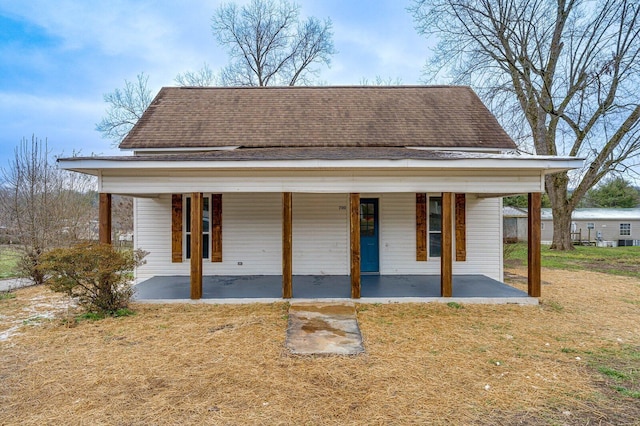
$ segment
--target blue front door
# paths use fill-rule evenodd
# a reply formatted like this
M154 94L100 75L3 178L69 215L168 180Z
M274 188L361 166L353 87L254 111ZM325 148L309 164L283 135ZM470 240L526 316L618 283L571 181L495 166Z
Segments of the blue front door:
M378 199L360 199L360 236L361 258L361 272L372 273L379 272L379 232L378 209Z

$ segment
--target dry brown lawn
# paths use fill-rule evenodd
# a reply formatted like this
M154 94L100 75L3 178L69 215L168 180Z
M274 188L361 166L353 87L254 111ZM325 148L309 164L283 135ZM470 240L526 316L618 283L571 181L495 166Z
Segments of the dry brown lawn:
M264 305L134 305L135 316L80 322L69 328L61 318L70 318L61 297L41 288L19 290L15 299L0 300L0 333L11 330L0 337L0 424L115 424L119 425L180 424L527 424L640 424L640 384L637 379L640 368L640 280L582 271L543 270L543 295L540 306L486 305L465 305L460 308L439 304L358 305L358 315L367 354L351 357L294 357L284 350L287 303ZM603 366L627 374L625 379L601 373ZM53 311L59 312L54 320L46 317ZM620 393L621 382L629 393Z

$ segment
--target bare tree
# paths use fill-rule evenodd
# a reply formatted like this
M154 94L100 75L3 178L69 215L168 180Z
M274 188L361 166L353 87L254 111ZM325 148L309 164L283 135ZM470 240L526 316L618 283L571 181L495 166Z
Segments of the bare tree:
M47 250L90 237L91 220L96 214L91 195L87 191L93 184L93 179L88 176L67 172L57 168L45 141L39 140L34 136L30 141L23 139L15 151L15 155L9 166L1 171L3 191L3 198L0 207L2 211L1 216L5 217L22 253L19 267L21 275L31 278L36 284L41 284L44 278L39 268L41 257Z
M152 100L151 89L148 88L148 75L142 73L138 74L135 83L125 79L125 85L123 89L116 88L113 92L108 93L104 95L104 101L108 104L106 115L96 126L96 130L100 132L104 138L113 140L113 145L117 146L140 118Z
M371 82L368 78L364 77L361 78L358 84L364 86L395 86L402 85L402 80L399 76L394 78L390 76L384 78L378 74Z
M216 85L218 79L206 62L199 71L188 71L181 73L176 76L175 81L179 86L198 87L207 87Z
M221 71L221 84L229 86L243 86L292 85L309 82L310 76L318 72L314 65L322 64L329 65L331 56L336 53L333 45L330 18L321 21L313 17L301 22L299 16L300 6L283 0L252 0L249 4L240 7L232 3L224 4L219 7L212 19L212 31L221 45L226 47L231 58L231 63Z
M638 100L640 37L640 6L636 0L415 0L411 10L421 34L438 37L440 42L430 68L434 76L448 71L457 83L469 84L477 88L505 125L540 155L572 155L586 158L586 167L578 173L559 173L547 176L545 182L552 206L554 221L553 248L562 250L573 249L570 238L571 214L588 190L610 172L627 170L640 155L640 106ZM518 134L517 122L526 125L519 129L523 133ZM569 185L575 189L570 194Z
M133 232L133 198L129 196L114 195L112 202L113 229L118 237Z

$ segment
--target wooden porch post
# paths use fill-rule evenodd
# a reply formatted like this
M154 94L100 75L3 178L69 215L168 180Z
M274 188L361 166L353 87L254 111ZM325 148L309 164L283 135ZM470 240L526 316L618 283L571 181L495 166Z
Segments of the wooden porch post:
M441 248L441 297L452 297L452 222L453 218L452 211L452 193L448 192L442 193L442 229L441 235L442 239Z
M104 244L111 244L112 220L112 215L111 211L112 203L112 194L108 193L99 193L99 243Z
M283 192L282 195L282 276L283 274L282 283L282 297L286 299L292 298L292 192Z
M358 299L361 295L361 264L360 229L360 193L350 193L350 201L349 208L350 214L350 256L351 298Z
M190 275L190 279L191 291L190 295L191 299L200 299L202 296L202 269L203 265L202 256L203 206L203 193L192 193L191 198L191 222L190 226L191 230Z
M528 295L531 297L541 297L541 193L529 193L528 196Z

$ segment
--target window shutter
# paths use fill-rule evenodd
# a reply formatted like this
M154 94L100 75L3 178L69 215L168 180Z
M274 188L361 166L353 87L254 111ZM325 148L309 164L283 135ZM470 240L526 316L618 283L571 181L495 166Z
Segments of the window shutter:
M171 243L172 251L172 263L179 263L183 261L183 255L182 251L183 245L183 239L182 198L182 194L172 194L172 208L171 229L172 239Z
M416 193L416 261L427 261L427 197L425 193Z
M456 261L466 261L466 194L455 194L455 235L456 257Z
M212 215L211 244L212 249L211 252L211 262L222 262L222 194L212 194Z

